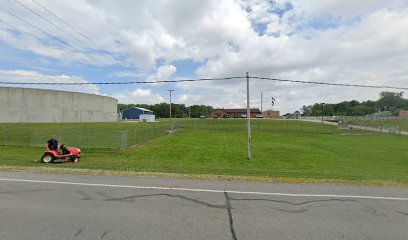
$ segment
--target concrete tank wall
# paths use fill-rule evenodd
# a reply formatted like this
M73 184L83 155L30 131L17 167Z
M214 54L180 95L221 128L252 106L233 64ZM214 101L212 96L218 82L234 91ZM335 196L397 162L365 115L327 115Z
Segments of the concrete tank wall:
M113 98L104 96L89 94L51 90L23 88L14 88L0 87L0 122L108 122L117 121L117 100Z

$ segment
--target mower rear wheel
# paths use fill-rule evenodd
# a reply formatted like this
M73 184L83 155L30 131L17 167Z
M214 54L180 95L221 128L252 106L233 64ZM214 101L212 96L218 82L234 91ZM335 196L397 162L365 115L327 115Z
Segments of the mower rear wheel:
M44 154L42 158L41 157L41 162L44 163L49 163L53 162L55 158L54 157L52 154Z
M79 158L77 157L73 157L75 158L71 158L72 162L76 163L79 162Z

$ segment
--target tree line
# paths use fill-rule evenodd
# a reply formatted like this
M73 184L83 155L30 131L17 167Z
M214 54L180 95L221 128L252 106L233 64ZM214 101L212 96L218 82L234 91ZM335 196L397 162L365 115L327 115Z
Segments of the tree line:
M333 104L329 103L324 104L320 103L316 103L312 105L303 106L301 110L302 116L318 116L322 115L322 111L324 108L324 116L363 116L383 111L390 111L392 115L398 115L400 110L408 110L408 99L403 98L403 92L381 92L379 100L373 101L369 101L371 100L360 102L355 100L349 101L345 101L338 103Z
M171 108L172 106L172 117L177 118L185 118L190 116L192 118L198 118L202 115L206 116L210 114L213 109L211 106L201 105L193 105L188 107L184 104L180 104L172 103ZM159 103L157 104L118 104L118 111L122 112L124 110L131 107L139 107L151 110L157 118L169 118L169 103Z

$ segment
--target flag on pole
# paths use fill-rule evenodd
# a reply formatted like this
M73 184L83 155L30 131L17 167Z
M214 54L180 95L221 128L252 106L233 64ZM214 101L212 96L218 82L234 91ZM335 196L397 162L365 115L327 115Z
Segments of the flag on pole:
M276 105L275 104L276 99L273 97L272 98L272 106Z

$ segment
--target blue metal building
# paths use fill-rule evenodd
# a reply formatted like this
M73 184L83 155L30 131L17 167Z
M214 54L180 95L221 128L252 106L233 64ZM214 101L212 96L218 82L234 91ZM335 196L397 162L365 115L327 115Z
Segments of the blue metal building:
M153 111L144 108L136 107L133 107L123 110L122 115L122 119L127 119L138 120L140 119L140 115L144 114L147 115L153 115Z

